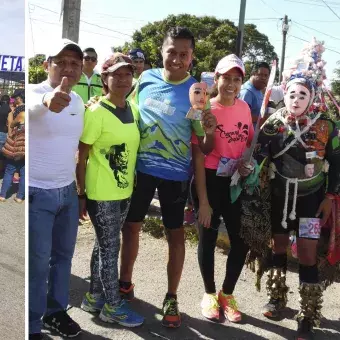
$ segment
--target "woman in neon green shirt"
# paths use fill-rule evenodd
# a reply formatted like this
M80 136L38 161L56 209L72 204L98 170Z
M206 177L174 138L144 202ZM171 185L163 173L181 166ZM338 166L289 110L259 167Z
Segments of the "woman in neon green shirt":
M100 312L99 316L104 322L118 323L124 326L131 327L140 326L145 319L131 310L128 305L120 296L118 278L118 259L120 247L120 232L128 210L134 183L134 174L137 154L140 138L138 127L138 109L126 100L126 96L131 89L134 69L130 58L120 53L115 53L104 62L101 75L104 89L106 95L86 109L85 116L84 130L80 140L79 151L79 159L77 171L78 181L78 191L80 198L80 210L81 218L88 211L96 233L96 240L91 261L91 276L90 291L86 294L82 303L82 309L89 312Z

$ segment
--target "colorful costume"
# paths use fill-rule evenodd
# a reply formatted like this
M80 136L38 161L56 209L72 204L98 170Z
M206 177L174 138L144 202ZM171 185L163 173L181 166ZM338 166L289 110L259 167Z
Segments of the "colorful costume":
M263 215L263 223L259 222L261 234L251 231L249 221L254 221L254 216L262 216L253 208L257 205L250 200L243 200L242 235L256 252L270 242L268 235L283 237L286 241L290 233L296 236L299 242L306 245L306 252L315 248L318 239L318 260L311 266L300 250L299 256L300 298L300 310L297 316L298 324L298 339L309 339L313 326L320 326L322 292L336 278L336 270L340 268L340 222L339 218L340 178L340 145L337 126L327 117L322 92L322 84L325 77L321 55L324 50L323 43L314 40L304 50L291 69L284 73L285 97L286 106L270 116L261 128L259 139L261 149L257 156L259 162L265 165L266 172L260 179L268 179L262 185L262 197L266 200L260 201L260 206L270 208L270 230L267 215ZM267 287L269 302L264 308L263 314L268 317L273 317L286 305L288 288L286 284L287 254L272 250L269 254L267 265L268 273ZM321 226L322 215L316 216L322 207L332 205L333 211L325 226ZM257 273L261 276L264 268Z

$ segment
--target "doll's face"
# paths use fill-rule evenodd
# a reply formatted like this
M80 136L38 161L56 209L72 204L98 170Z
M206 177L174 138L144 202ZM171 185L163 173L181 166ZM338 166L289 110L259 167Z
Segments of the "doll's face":
M290 86L287 91L284 98L285 104L287 109L289 113L295 116L299 116L306 112L308 108L309 103L311 96L311 94L309 90L304 86L300 84L296 83Z
M193 109L198 110L204 110L207 100L207 85L204 83L196 83L191 86L189 93L190 101L193 108Z
M305 173L306 177L311 178L309 177L313 177L314 173L314 164L307 164L305 167Z

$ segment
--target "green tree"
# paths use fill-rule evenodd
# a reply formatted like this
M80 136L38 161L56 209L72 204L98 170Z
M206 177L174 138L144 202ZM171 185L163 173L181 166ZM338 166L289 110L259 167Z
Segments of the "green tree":
M45 59L45 55L38 54L34 57L29 59L29 83L34 84L40 83L45 80L47 79L47 74L45 71L43 67L43 63Z
M340 104L340 68L336 68L334 71L333 77L333 81L331 83L331 92L338 104ZM340 121L340 113L336 106L334 104L332 100L327 95L326 98L327 104L329 108L329 113L330 117L338 121ZM340 66L340 61L338 61L338 65Z
M338 68L334 70L334 81L333 79L331 86L332 84L332 91L336 96L340 97L340 68ZM340 61L339 61L337 63L340 67Z
M237 33L237 28L232 21L225 19L220 19L210 16L198 17L187 14L177 15L169 15L166 19L152 23L147 24L133 34L133 41L117 48L126 53L129 49L138 47L144 50L151 63L156 67L162 67L161 47L164 35L167 30L174 26L184 26L190 28L196 39L195 57L196 63L193 69L193 74L198 80L202 71L213 71L217 63L223 56L235 52ZM243 50L243 59L246 63L246 70L250 73L252 66L255 61L261 60L269 62L277 57L273 47L270 43L267 36L259 32L254 24L247 24L245 27Z

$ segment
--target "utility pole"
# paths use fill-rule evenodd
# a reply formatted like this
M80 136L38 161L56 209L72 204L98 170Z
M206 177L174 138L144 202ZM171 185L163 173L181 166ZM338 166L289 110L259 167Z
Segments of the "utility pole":
M240 7L239 19L238 32L236 44L236 54L240 59L242 55L243 40L244 32L245 10L246 12L246 0L241 0Z
M285 59L286 43L286 39L289 28L288 21L288 17L286 14L283 20L282 29L283 39L281 57L281 62L280 71L279 80L280 84L282 80L282 74L284 70Z
M78 43L79 39L80 14L81 4L81 0L63 0L63 20L62 37L73 41Z

